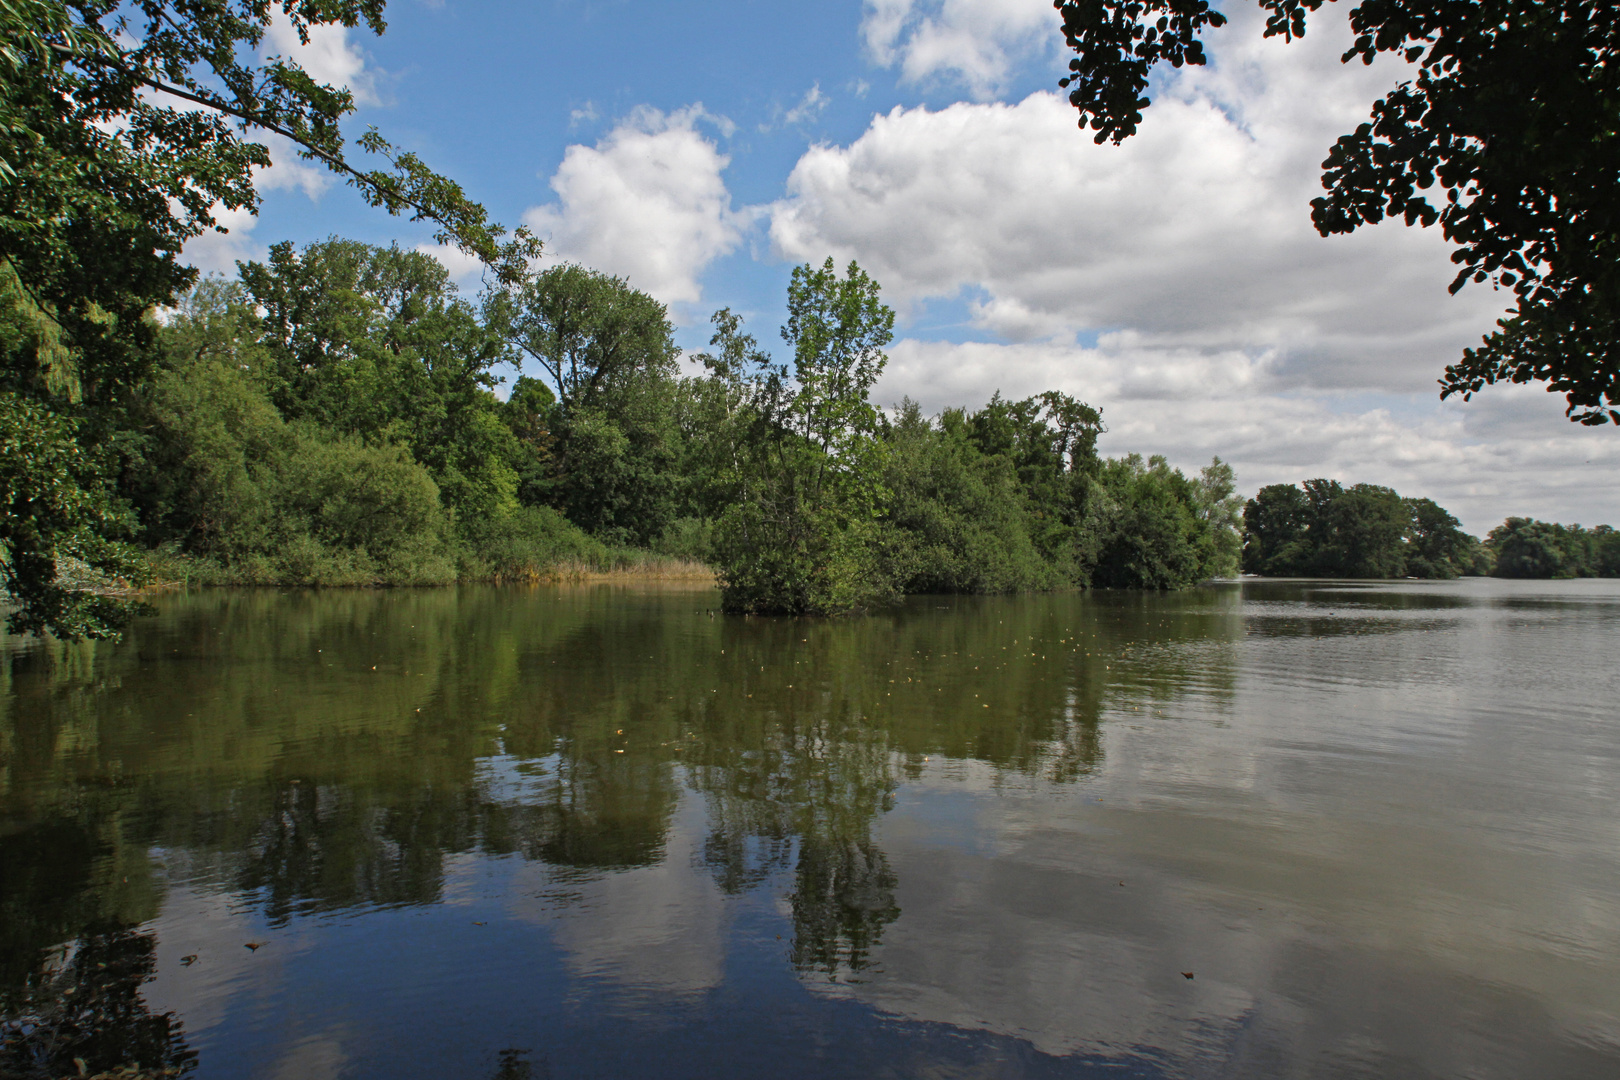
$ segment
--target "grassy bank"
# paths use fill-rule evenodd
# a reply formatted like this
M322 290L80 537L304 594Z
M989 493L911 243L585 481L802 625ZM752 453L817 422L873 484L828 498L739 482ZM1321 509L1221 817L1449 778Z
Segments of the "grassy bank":
M149 590L198 586L418 587L476 583L559 583L632 582L689 583L702 588L716 585L716 573L703 562L687 557L637 549L604 546L600 551L577 553L548 561L509 561L493 566L489 560L470 560L453 574L423 573L418 566L405 574L392 574L365 559L332 559L300 567L268 560L229 565L216 560L172 551L152 552ZM74 587L92 587L102 591L123 591L123 582L75 582Z

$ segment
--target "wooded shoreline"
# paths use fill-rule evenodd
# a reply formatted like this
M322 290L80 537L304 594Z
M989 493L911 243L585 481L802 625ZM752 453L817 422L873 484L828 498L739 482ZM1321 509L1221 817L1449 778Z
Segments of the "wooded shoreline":
M102 637L130 617L116 590L152 582L280 586L422 586L484 581L674 578L711 581L732 613L832 615L879 609L908 594L1009 593L1094 588L1176 589L1245 572L1326 577L1584 576L1620 573L1620 534L1511 518L1482 543L1440 505L1372 484L1270 485L1245 502L1232 467L1218 458L1191 477L1159 456L1102 457L1103 410L1056 391L928 415L909 399L881 408L870 394L886 363L894 315L859 265L795 268L780 336L791 359L777 361L727 308L714 313L710 349L682 361L665 307L623 280L575 265L556 266L466 300L432 255L333 238L240 264L237 280L204 279L162 318L148 317L147 372L109 403L55 418L13 398L0 403L0 433L19 448L25 485L80 476L75 513L90 517L56 539L53 575L17 592L30 562L7 562L15 629ZM55 356L51 325L7 264L0 263L0 328L46 361ZM65 393L84 393L74 366L62 359ZM49 521L49 495L30 497L36 518Z

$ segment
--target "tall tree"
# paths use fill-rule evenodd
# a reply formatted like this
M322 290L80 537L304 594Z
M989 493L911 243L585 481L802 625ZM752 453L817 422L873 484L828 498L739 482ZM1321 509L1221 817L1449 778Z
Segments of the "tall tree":
M1245 533L1241 567L1247 573L1281 576L1304 572L1308 561L1306 533L1310 523L1310 507L1303 491L1295 484L1275 484L1261 488L1244 508Z
M1320 234L1347 233L1390 216L1421 225L1441 224L1459 268L1450 290L1485 281L1513 292L1517 307L1482 344L1445 370L1440 396L1470 396L1493 382L1539 382L1567 397L1569 418L1591 426L1620 420L1620 261L1612 255L1620 238L1620 61L1620 7L1602 0L1488 0L1476 4L1425 0L1364 0L1349 13L1356 40L1341 60L1369 63L1380 53L1396 54L1417 67L1416 75L1373 104L1369 121L1338 139L1322 166L1325 195L1312 202L1312 218ZM1141 124L1154 67L1205 64L1203 32L1228 20L1205 0L1055 0L1074 59L1062 84L1098 143L1129 138ZM1264 36L1301 37L1324 0L1259 0L1268 14Z
M665 306L621 279L571 263L538 272L517 288L491 291L485 305L487 324L505 334L514 347L539 366L557 399L550 416L552 482L531 485L533 493L563 510L577 525L611 540L647 543L657 538L673 515L676 495L673 471L677 453L674 411L679 352Z
M1199 519L1208 527L1214 552L1208 568L1212 576L1226 578L1238 576L1240 568L1244 500L1237 494L1235 469L1217 456L1203 469L1194 485L1193 497Z
M792 378L738 338L737 324L721 320L710 370L732 381L740 407L735 418L745 434L735 442L736 499L717 523L715 549L727 609L748 612L835 614L887 597L893 589L879 562L877 520L882 504L883 444L878 437L880 417L868 394L887 362L883 349L892 338L894 314L879 298L879 285L852 261L841 278L830 258L820 267L796 266L788 288L788 321L781 334L793 350Z
M1481 561L1482 551L1478 539L1464 532L1457 518L1428 498L1409 498L1404 500L1408 514L1407 543L1405 575L1423 578L1453 578L1466 573L1480 573L1483 568Z

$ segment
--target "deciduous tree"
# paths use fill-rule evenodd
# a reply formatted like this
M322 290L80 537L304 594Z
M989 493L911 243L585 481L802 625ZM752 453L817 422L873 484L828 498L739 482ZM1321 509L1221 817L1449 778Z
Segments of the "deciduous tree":
M892 595L893 585L880 563L878 518L882 505L883 445L878 437L880 415L867 396L887 361L883 349L892 338L893 312L879 300L879 285L852 261L841 278L830 258L820 267L800 266L793 271L788 296L789 319L781 334L793 350L793 378L738 342L728 349L722 324L714 370L735 381L738 400L745 403L737 421L748 433L736 442L736 499L717 524L715 548L727 608L735 611L810 614L838 614ZM736 352L754 362L739 372L725 358Z

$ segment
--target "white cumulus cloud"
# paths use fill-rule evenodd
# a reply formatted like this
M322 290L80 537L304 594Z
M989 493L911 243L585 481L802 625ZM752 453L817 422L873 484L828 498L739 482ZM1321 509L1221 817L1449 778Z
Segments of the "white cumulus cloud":
M1122 330L1162 346L1273 351L1279 367L1301 385L1411 390L1428 384L1501 312L1504 298L1481 289L1449 297L1449 248L1438 232L1388 224L1346 237L1320 238L1309 221L1309 201L1318 191L1319 162L1337 134L1351 129L1397 72L1340 67L1335 23L1295 45L1258 41L1258 26L1243 26L1216 68L1182 75L1148 110L1140 133L1120 146L1096 145L1076 127L1076 113L1060 95L1040 91L1014 104L961 102L939 110L895 107L849 146L812 146L795 165L784 198L770 207L770 233L777 252L794 261L857 257L899 303L964 296L979 327L1015 341Z
M986 98L998 94L1012 72L1035 56L1047 54L1061 44L1060 20L1050 0L867 0L861 30L865 45L875 61L884 67L899 67L903 81L916 83L942 78L962 83L975 97Z
M702 119L714 119L698 105L667 114L648 107L638 108L593 147L571 145L550 183L558 201L527 210L523 219L546 243L548 256L578 262L628 279L632 285L667 303L697 302L702 294L699 278L707 264L737 248L748 218L734 209L722 175L730 159L695 126ZM717 120L724 134L730 124Z
M767 216L774 251L792 262L858 259L905 317L958 304L982 342L898 341L876 397L885 404L909 394L928 410L983 403L995 389L1016 398L1055 387L1106 409L1106 453L1162 453L1189 469L1217 454L1235 462L1244 488L1317 476L1389 484L1406 494L1432 496L1480 531L1513 512L1589 522L1620 519L1620 448L1611 431L1579 428L1562 419L1562 398L1534 388L1492 387L1469 403L1437 400L1436 378L1499 317L1509 298L1478 286L1447 294L1455 268L1441 233L1391 223L1324 240L1311 226L1308 202L1320 193L1320 164L1336 138L1365 119L1371 102L1408 74L1399 62L1340 65L1349 34L1343 14L1324 10L1302 42L1262 39L1259 12L1242 9L1211 40L1213 64L1174 74L1156 88L1139 133L1119 146L1094 144L1061 94L1040 92L1015 102L964 101L939 109L896 107L847 145L816 145L804 152ZM869 0L864 33L875 56L918 78L933 72L920 42L1017 5ZM988 87L998 68L966 68L967 48L935 54L957 57L956 75ZM1017 34L983 30L984 47L1013 55Z

